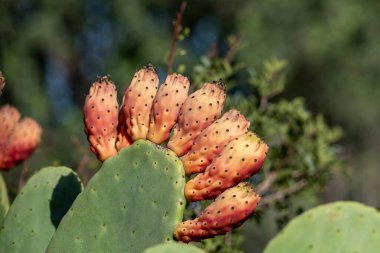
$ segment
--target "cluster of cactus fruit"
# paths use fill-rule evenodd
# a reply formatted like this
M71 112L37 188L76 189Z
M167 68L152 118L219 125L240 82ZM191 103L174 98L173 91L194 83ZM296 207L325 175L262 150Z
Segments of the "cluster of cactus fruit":
M259 203L260 197L246 181L261 168L268 151L268 146L249 130L250 122L236 110L228 111L221 115L226 95L226 88L223 80L206 83L199 89L188 95L190 83L187 78L179 74L169 74L164 83L159 86L159 79L153 66L149 65L136 73L125 93L122 106L118 106L116 86L108 76L99 78L91 87L84 106L85 132L88 138L91 150L103 164L84 189L74 171L64 167L49 167L40 171L28 181L7 212L0 231L0 252L15 253L28 251L53 253L70 252L167 252L203 252L196 247L173 243L173 238L186 243L224 234L239 226L250 217ZM0 127L8 131L1 131L3 143L0 162L5 170L28 157L39 142L41 130L37 123L28 123L27 131L23 130L23 121L19 121L19 113L13 108L5 105L0 112ZM183 213L187 202L216 199L194 220L183 221ZM5 159L7 153L12 154L13 160ZM13 135L22 139L23 146L17 140ZM186 184L186 175L191 178Z
M230 110L221 117L226 94L226 88L223 81L217 81L206 83L198 90L188 95L189 86L189 79L179 74L169 74L164 83L159 86L159 79L153 66L148 65L135 74L130 85L126 90L120 111L118 103L116 87L108 76L98 79L91 87L84 106L85 131L88 137L91 149L102 162L114 156L122 149L130 145L137 140L148 140L158 145L167 143L166 147L174 152L182 161L186 175L198 174L186 183L184 193L187 200L191 202L217 198L210 206L206 208L198 218L180 223L175 229L174 234L177 239L184 242L196 241L217 235L224 234L238 226L252 214L258 203L260 198L245 181L260 169L265 159L268 149L267 145L254 134L248 130L250 124L248 120L236 110Z
M32 154L40 142L42 130L39 124L34 120L32 118L26 117L20 120L20 113L16 108L9 105L5 105L0 108L0 170L8 170L25 160ZM5 80L0 71L0 96L2 88L5 86Z

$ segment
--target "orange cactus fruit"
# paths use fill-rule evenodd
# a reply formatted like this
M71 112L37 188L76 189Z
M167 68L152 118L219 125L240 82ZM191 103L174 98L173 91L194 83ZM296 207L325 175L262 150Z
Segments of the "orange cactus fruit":
M192 146L196 137L200 135L202 130L206 128L219 118L224 104L226 93L226 87L223 81L215 81L211 83L205 83L202 88L189 95L185 101L180 111L177 124L175 125L173 134L168 143L168 147L172 150L179 156L183 156Z
M230 110L208 127L202 131L202 133L195 139L194 144L188 153L180 158L183 162L186 174L187 175L203 172L205 169L230 141L248 132L248 130L250 123L238 110Z
M119 113L119 124L117 129L118 131L118 137L116 143L116 147L118 151L125 147L126 147L130 146L133 142L127 131L127 126L125 122L125 115L123 110L120 110Z
M185 196L190 202L208 199L213 199L227 189L247 179L257 172L262 167L268 151L268 146L253 133L249 132L241 136L230 142L206 169L204 172L199 174L188 182L185 187Z
M20 114L16 108L8 105L6 105L0 108L0 130L1 128L0 135L0 147L6 143L11 133L17 124L20 118Z
M187 243L191 241L198 241L219 235L223 235L235 228L239 226L252 215L253 212L256 208L260 200L259 195L253 191L253 189L245 182L239 184L236 186L225 191L209 206L204 210L198 218L180 223L176 228L174 232L175 238L180 241Z
M15 166L21 162L27 159L33 152L35 150L41 139L42 130L40 126L37 122L30 118L25 117L14 128L12 132L9 136L7 142L2 147L0 153L0 170L7 170Z
M118 119L118 112L117 91L115 86L109 76L104 76L93 83L86 98L83 110L84 110L84 114L85 132L90 143L90 148L94 154L95 153L99 160L103 161L117 154L116 146Z
M183 104L187 97L189 88L189 80L185 77L179 74L172 74L168 75L165 81L160 87L155 97L153 104L150 120L149 130L147 138L151 141L157 144L160 144L169 138L170 132L176 122L181 108Z
M125 92L122 109L123 111L121 115L124 120L121 124L126 124L124 128L133 141L140 139L146 139L149 128L149 122L153 101L158 89L159 79L153 66L149 65L135 73L130 85Z

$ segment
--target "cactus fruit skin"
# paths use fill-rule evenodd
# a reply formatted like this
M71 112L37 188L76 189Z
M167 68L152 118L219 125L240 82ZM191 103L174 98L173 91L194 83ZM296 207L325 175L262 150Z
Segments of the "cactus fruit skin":
M35 150L41 139L42 130L39 124L31 118L25 117L15 126L13 131L8 138L7 142L2 147L0 154L0 170L7 170L15 166L19 163L27 159L33 152Z
M81 190L82 186L77 176L71 169L64 167L48 167L41 170L33 176L28 181L14 201L8 212L0 231L0 253L44 252L60 221L71 205L74 200Z
M322 205L309 210L291 221L276 237L272 239L265 249L264 253L286 253L290 252L295 253L313 252L336 253L355 252L372 253L379 252L380 246L380 212L373 208L356 202L349 202L341 201L333 203Z
M86 98L84 107L83 108L84 114L85 132L88 138L92 152L96 154L99 160L103 161L117 153L116 146L118 119L118 110L117 93L116 88L109 76L104 76L93 83Z
M57 253L68 252L72 253L93 252L132 253L141 252L148 247L161 243L172 240L172 234L175 227L182 219L185 202L183 191L185 179L182 163L172 152L145 140L140 140L123 149L115 156L105 161L102 167L90 181L85 189L74 202L71 209L62 220L57 231L52 239L46 253Z
M203 172L204 170L222 150L226 144L235 138L247 133L250 123L247 119L236 110L230 110L208 127L202 131L202 133L195 139L194 144L188 153L181 158L185 169L186 175Z
M135 74L130 85L127 89L125 93L122 107L124 119L125 121L122 123L126 125L126 130L129 135L133 141L141 139L145 139L148 133L149 127L149 123L152 105L155 96L157 92L158 87L159 79L153 66L149 65L135 73Z
M143 251L143 253L206 253L205 251L192 245L180 243L161 243L163 244L156 245L149 248Z
M217 197L215 201L206 208L198 218L180 223L176 228L174 234L177 240L185 242L198 241L218 235L223 235L242 224L245 220L249 218L257 206L260 200L259 195L253 191L253 190L248 184L244 182L223 192L220 196Z
M206 128L219 118L224 104L226 93L226 87L223 81L215 81L211 83L206 83L198 90L188 96L182 107L178 118L178 122L175 126L173 136L169 139L168 147L172 150L179 156L184 155L192 146L195 138L200 134L202 130Z
M6 143L10 135L20 119L20 114L16 108L9 105L6 105L0 108L0 130L1 128L0 135L0 147Z
M1 173L0 175L0 224L2 224L2 222L9 208L9 201L7 189L6 184L2 175Z
M170 132L176 122L181 108L183 104L187 97L189 88L189 80L185 77L179 74L172 74L168 75L165 81L160 87L155 97L153 104L150 120L149 130L147 138L151 141L157 144L160 144L169 138Z
M208 199L213 199L227 189L247 179L257 172L262 167L268 151L268 146L262 141L252 132L249 132L241 136L230 142L206 169L205 172L199 174L188 182L185 187L185 196L190 202Z
M130 146L133 142L127 131L127 127L125 123L125 115L123 110L120 110L119 115L119 124L117 129L118 131L118 136L116 144L116 147L118 151L125 147Z

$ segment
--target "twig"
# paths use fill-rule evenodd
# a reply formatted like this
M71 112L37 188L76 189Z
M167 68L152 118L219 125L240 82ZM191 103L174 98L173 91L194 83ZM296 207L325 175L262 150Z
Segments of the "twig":
M187 1L183 1L181 5L180 10L178 11L176 19L172 36L172 42L169 56L167 64L167 71L168 73L172 71L172 67L173 65L176 48L182 25L182 21L183 15L187 5Z
M291 195L299 191L304 188L307 184L306 181L303 180L296 183L285 189L272 194L264 197L261 199L260 204L262 206L268 205L272 203L283 199L289 195Z
M27 176L29 169L27 162L24 162L22 166L21 174L20 175L18 185L18 192L20 192L24 185L25 185Z
M93 170L89 170L86 176L83 180L83 185L86 186L87 186L88 183L94 175L95 173L95 171Z
M264 111L268 103L268 97L266 96L262 96L260 99L259 107L259 111L262 112Z
M231 62L235 56L238 51L239 47L241 43L242 39L240 35L237 35L230 47L225 57L225 59L227 62Z
M209 49L207 54L207 58L211 60L217 58L219 54L218 48L218 44L217 41L213 41Z
M225 240L224 240L225 242L225 246L226 244L227 248L231 248L232 244L232 234L233 233L229 232L225 235Z
M90 160L89 156L86 152L82 157L82 158L78 164L77 168L76 169L76 173L80 176L82 176L87 164Z
M268 176L262 183L258 185L257 190L257 191L260 195L264 195L265 193L269 191L273 184L276 180L277 178L277 174L275 172L271 172Z

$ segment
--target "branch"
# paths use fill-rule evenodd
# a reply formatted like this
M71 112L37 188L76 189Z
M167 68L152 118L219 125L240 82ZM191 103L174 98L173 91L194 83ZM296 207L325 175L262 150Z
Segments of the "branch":
M172 36L172 42L171 46L170 53L167 64L167 71L168 73L172 71L172 67L173 65L176 48L177 44L181 29L182 24L182 20L185 9L186 9L187 3L186 1L183 1L181 5L180 9L177 14L177 18L176 19Z
M86 166L90 160L89 156L87 153L83 155L82 158L78 164L77 169L76 167L76 172L79 176L83 176L83 174L85 170Z
M238 51L242 39L240 35L237 35L230 47L225 57L225 60L230 63L233 59Z
M27 162L24 162L22 166L21 173L19 178L18 187L18 192L22 191L21 190L24 186L27 180L27 175L29 171L29 167Z
M257 188L257 192L261 195L263 195L270 190L270 189L276 180L277 178L277 174L275 172L271 172L268 176L263 182L259 184Z
M264 197L261 199L260 204L261 206L270 205L270 204L283 199L289 195L295 194L297 192L301 190L307 185L306 181L303 180L296 183L285 189L272 194Z

